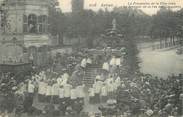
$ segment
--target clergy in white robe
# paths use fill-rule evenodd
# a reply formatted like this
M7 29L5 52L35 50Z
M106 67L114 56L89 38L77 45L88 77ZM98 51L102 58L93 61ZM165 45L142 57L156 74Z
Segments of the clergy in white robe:
M85 96L84 89L84 85L80 85L76 87L77 95L77 96L79 100L80 102L80 100L83 101Z
M57 82L59 85L60 87L62 84L62 79L63 78L59 77L57 78Z
M110 83L109 85L108 83L108 92L110 93L114 91L114 86L115 88L114 83Z
M115 61L116 59L115 63L117 66L121 66L121 58L116 58Z
M149 117L153 115L154 112L150 109L145 112L148 117L149 115Z
M112 77L111 77L107 79L106 78L107 89L108 93L109 93L113 92L114 88L113 85L114 81Z
M43 71L39 73L39 77L44 80L46 78L43 78L47 76L46 75L44 71Z
M107 100L107 96L108 90L107 92L107 87L104 83L101 89L101 101L105 103Z
M52 92L53 94L51 95L55 96L59 96L59 85L56 83L55 82L52 86Z
M95 98L94 96L95 100L94 98L94 103L100 103L100 96L101 90L103 83L102 81L97 81L94 86L95 94Z
M93 85L94 90L95 94L99 94L101 89L99 88L101 88L97 82L96 81Z
M71 89L71 100L72 102L76 100L77 98L77 94L78 96L77 92L78 93L76 88L72 88L74 89Z
M95 93L94 88L90 88L89 91L89 102L93 104L94 103L94 99Z
M34 82L29 81L28 84L28 96L26 96L25 104L26 102L25 106L26 104L25 109L25 110L30 106L32 106L33 102L34 93L35 89L35 87L33 83Z
M46 74L47 73L43 72L42 79L45 80L46 80Z
M30 82L29 80L28 87L28 93L33 95L34 93L35 87L33 83L34 82Z
M47 88L47 84L45 82L41 81L38 83L38 98L40 102L44 102L45 101L45 97Z
M101 80L101 76L99 75L97 75L96 78L96 80Z
M92 59L91 58L87 58L86 63L90 65L92 64Z
M107 71L109 71L109 66L108 62L104 62L104 65L103 63L102 69L103 69Z
M49 102L50 102L52 94L52 87L49 83L46 88L46 101Z
M112 66L116 65L116 59L114 55L110 61L110 65Z
M26 84L25 83L21 83L18 90L14 93L20 95L24 95L24 94L26 91Z
M55 104L58 103L59 99L59 85L56 83L55 82L52 86L52 91L53 101Z
M68 79L69 78L69 74L68 73L64 73L62 76L62 78L64 78Z
M117 91L117 88L121 85L121 81L120 77L117 77L115 81L116 89Z
M61 86L62 86L66 85L68 81L69 75L65 74L66 75L62 75L62 77Z
M38 94L43 95L47 94L46 93L46 83L42 81L41 80L38 84Z
M81 62L81 67L85 68L87 64L87 61L85 57Z
M132 87L137 87L137 84L133 82L131 82L130 85Z
M64 87L64 96L65 100L69 100L70 99L72 86L70 84L66 84L62 87Z
M103 85L101 89L101 96L107 96L107 86L105 85Z
M65 88L61 87L59 89L59 99L63 100L64 98L64 89Z

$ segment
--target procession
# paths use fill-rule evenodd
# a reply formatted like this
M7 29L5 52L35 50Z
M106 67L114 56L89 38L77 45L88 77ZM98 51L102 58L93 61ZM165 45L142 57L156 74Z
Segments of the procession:
M37 116L36 114L40 115L59 116L65 116L69 115L76 116L80 113L80 116L86 116L84 110L85 104L91 105L95 105L95 108L99 109L104 116L109 114L112 116L132 116L133 114L141 116L160 116L164 117L171 116L177 116L181 111L182 105L178 102L181 101L182 81L182 75L176 76L171 76L166 79L162 79L149 75L141 74L137 73L134 78L122 77L120 75L119 69L123 64L122 59L111 56L110 60L101 64L101 69L98 75L95 76L94 82L92 86L90 87L82 83L82 76L77 74L84 74L85 70L90 66L96 64L92 58L82 58L79 63L76 64L76 67L72 73L70 74L67 69L62 70L62 73L58 73L49 69L44 71L40 70L40 73L36 71L29 76L26 80L17 84L12 77L9 82L15 82L14 86L11 86L12 90L15 94L15 98L19 99L18 103L11 105L11 108L6 105L1 105L2 113L11 112L15 107L15 112L19 117L21 112L25 113L26 112L33 116ZM5 84L7 75L1 82L1 89ZM88 116L95 116L95 113L88 113L87 117ZM101 109L109 109L107 112ZM110 108L110 104L115 105ZM110 113L110 109L114 113ZM79 77L81 80L77 81Z
M126 8L120 7L115 2L114 8L90 8L100 3L91 3L86 0L22 0L0 0L0 96L0 117L182 117L183 113L183 70L182 66L183 62L182 52L183 40L183 29L182 27L183 9L176 9L178 10L164 8L158 9L152 14L143 9ZM65 7L69 7L69 11L65 11ZM104 6L110 3L102 3Z

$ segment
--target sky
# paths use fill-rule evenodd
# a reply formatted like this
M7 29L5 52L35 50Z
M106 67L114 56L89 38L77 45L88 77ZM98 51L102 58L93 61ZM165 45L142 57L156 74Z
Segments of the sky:
M142 10L147 14L152 15L156 13L159 9L160 8L155 8L156 6L158 7L163 5L168 6L166 5L171 6L172 10L180 10L178 9L183 8L183 0L85 0L84 7L86 9L91 9L95 11L100 10L98 9L103 9L108 8L106 9L111 10L114 8L112 7L129 6L131 4L133 6L139 7L139 3L140 4L147 4L147 5L140 5L141 7L141 8L138 8ZM59 0L60 4L60 6L63 12L70 12L71 10L71 0ZM149 6L152 8L142 8L142 7L143 6L149 7Z

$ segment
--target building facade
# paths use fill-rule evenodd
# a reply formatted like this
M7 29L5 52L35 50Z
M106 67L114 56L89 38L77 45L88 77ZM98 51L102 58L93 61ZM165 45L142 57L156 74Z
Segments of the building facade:
M48 46L52 45L51 44L52 37L49 32L49 22L50 12L54 10L55 10L55 5L57 4L57 0L5 0L4 2L5 4L4 13L6 17L4 22L4 26L2 28L2 33L0 39L2 45L6 47L6 44L13 43L17 46L21 46L19 47L22 48L22 53L24 54L28 54L29 57L34 58L35 62L39 64L38 59L39 58L41 62L41 58L38 57L39 53L40 54L46 53L43 51L47 51ZM14 56L10 53L7 57L12 56ZM3 55L3 52L1 52L1 55Z

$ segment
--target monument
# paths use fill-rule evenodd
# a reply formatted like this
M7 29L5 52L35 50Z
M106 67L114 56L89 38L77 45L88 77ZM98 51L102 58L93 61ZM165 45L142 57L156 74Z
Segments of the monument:
M116 19L113 19L112 22L112 27L106 30L105 31L103 35L102 33L102 36L103 40L106 45L107 46L112 48L117 47L119 47L120 45L120 47L124 45L124 40L123 36L119 30L117 28L117 23Z

